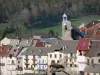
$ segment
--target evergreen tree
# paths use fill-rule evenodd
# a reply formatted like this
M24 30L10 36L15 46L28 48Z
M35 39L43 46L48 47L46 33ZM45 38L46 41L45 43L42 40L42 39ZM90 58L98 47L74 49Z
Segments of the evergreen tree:
M51 29L49 32L49 35L54 36L55 36L55 32Z

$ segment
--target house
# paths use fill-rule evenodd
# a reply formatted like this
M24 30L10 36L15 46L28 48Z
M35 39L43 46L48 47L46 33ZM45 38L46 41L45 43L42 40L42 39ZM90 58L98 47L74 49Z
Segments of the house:
M41 38L40 41L45 43L45 47L49 47L53 44L59 40L56 38Z
M21 40L17 39L13 39L5 37L5 38L1 40L0 44L7 45L16 45L16 43L17 43Z
M23 58L21 54L21 53L25 52L28 48L29 47L21 47L19 50L19 51L16 56L17 62L16 61L17 70L17 74L23 74Z
M1 46L0 47L0 64L1 64L0 68L0 72L1 74L0 75L17 75L16 72L16 58L11 55L8 55L9 52L11 48L12 47L7 45L3 45Z
M89 52L87 54L88 60L88 64L86 68L85 67L85 72L91 73L89 74L91 75L95 74L96 75L100 75L100 70L99 72L100 66L100 54L99 56L100 52L100 46L99 48L100 44L100 41L98 40L90 40L90 44L91 42Z
M54 51L49 53L48 54L48 65L50 65L53 60L56 64L57 63L64 65L65 67L66 69L66 67L70 69L70 71L74 70L72 71L77 71L77 64L76 60L77 56L76 48L78 41L79 40L57 40L59 41L54 44L52 44L51 48L55 50Z
M77 49L79 51L78 55L79 55L77 59L79 60L78 63L79 63L78 66L80 65L82 69L82 67L81 64L82 66L81 62L84 62L83 69L84 67L83 71L87 74L88 73L90 75L95 75L93 74L98 75L100 75L100 70L99 72L100 64L100 56L99 58L100 51L99 50L100 46L99 48L100 42L99 40L92 40L85 38L84 39L80 39L78 44ZM83 58L82 60L83 56L85 53L85 57L83 61ZM83 54L83 55L80 55L80 53ZM85 41L86 44L84 44ZM86 63L88 64L85 64Z
M23 57L23 73L41 73L46 71L47 70L48 62L47 64L48 60L47 53L51 52L51 49L50 48L40 47L29 47L26 51L22 53Z
M90 39L86 38L81 38L83 39L80 39L78 43L76 48L77 52L77 62L78 70L81 74L81 71L84 72L84 70L87 65L86 62L87 64L87 59L86 54L88 53L89 49L89 45Z
M96 35L100 35L98 34L100 30L100 21L92 21L88 23L85 27L87 28L86 35L87 38L90 38Z

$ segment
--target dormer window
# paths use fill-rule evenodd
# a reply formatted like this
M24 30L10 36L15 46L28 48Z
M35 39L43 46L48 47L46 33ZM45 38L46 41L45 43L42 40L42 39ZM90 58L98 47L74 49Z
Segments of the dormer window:
M10 54L9 57L12 58L12 54Z
M90 41L90 46L92 43L92 41Z
M100 56L100 53L98 53L97 56Z
M91 46L90 44L89 48L93 47Z
M99 64L100 63L100 59L98 59Z
M41 53L42 51L40 48L39 52Z
M94 64L94 60L92 59L91 58L91 63Z
M55 49L55 51L59 51L61 50Z

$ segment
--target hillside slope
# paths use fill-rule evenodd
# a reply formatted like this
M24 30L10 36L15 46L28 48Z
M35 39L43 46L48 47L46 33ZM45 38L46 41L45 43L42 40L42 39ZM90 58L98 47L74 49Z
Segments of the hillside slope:
M66 12L69 17L75 17L80 15L91 14L99 14L100 10L100 0L0 0L0 22L6 20L16 21L21 22L30 21L34 22L32 21L42 20L42 21L46 20L48 21L53 19L53 20L57 19L58 21L59 17L61 17L64 12Z

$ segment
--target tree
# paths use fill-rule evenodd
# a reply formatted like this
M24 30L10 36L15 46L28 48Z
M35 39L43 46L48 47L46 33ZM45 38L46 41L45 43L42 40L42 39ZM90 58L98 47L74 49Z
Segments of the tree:
M49 35L54 36L55 36L55 32L51 29L49 32Z
M58 38L59 35L57 31L56 33L56 36L54 37Z

